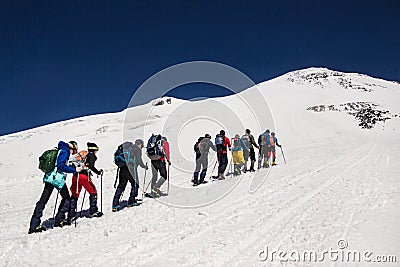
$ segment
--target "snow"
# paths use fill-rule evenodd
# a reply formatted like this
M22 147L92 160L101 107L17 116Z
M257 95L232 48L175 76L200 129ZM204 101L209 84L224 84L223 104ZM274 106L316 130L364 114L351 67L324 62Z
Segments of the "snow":
M156 264L160 266L250 266L281 265L280 261L263 262L258 259L258 252L267 246L271 249L300 250L313 249L319 251L336 247L337 241L344 238L352 250L370 250L375 254L400 256L399 209L400 197L400 144L399 140L400 118L394 117L368 130L360 128L354 118L344 112L314 112L306 109L318 105L337 105L354 102L372 102L394 114L400 114L400 84L354 73L344 73L321 68L310 68L289 73L232 96L191 102L172 98L172 103L156 106L150 103L119 112L78 118L0 137L0 180L1 196L0 219L1 225L0 266L74 266L78 265L101 266L148 266ZM83 150L88 142L95 142L100 148L96 166L105 170L103 181L103 217L91 219L79 218L77 226L52 229L40 234L27 235L30 217L43 189L42 174L38 168L38 158L43 151L55 146L59 140L76 140ZM267 128L275 130L284 150L287 164L283 163L281 152L277 150L278 166L240 177L234 177L193 188L190 182L194 164L193 144L199 136L208 133L213 136L223 127L231 137L249 127L255 137ZM170 140L172 157L170 195L156 200L146 198L141 206L111 213L111 205L116 168L112 161L115 148L124 141L142 137L146 142L152 132L161 132ZM56 196L54 191L44 211L43 222L50 225ZM215 154L210 153L208 180L215 162ZM315 265L315 263L289 262L289 266ZM142 187L145 171L138 169ZM325 260L321 265L343 265ZM100 179L94 178L95 185L100 188ZM125 200L130 189L129 184L124 195ZM87 198L83 209L89 207ZM151 176L146 173L146 184Z

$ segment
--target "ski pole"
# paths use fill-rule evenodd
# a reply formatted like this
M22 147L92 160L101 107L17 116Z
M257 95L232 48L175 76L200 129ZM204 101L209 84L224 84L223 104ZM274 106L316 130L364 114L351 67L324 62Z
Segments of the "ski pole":
M170 181L170 163L169 161L168 165L167 180L168 178L167 191L167 195L169 195Z
M53 220L55 220L55 213L57 205L59 193L58 191L55 204L53 214Z
M146 175L148 167L148 165L146 161L146 166L145 171L143 184L142 193L142 203L144 199L144 191L145 185Z
M100 187L101 191L100 189L101 193L101 209L100 210L102 214L102 197L103 193L102 184L103 176L103 172L101 172L101 178L100 176L101 181L100 185L101 183L101 189Z
M86 190L85 189L84 195L82 201L82 203L80 213L80 218L82 216L82 212L85 198L86 194Z
M281 151L285 164L286 164L286 162L284 154L282 147L283 146L280 147Z
M75 210L75 223L74 221L75 227L77 227L77 217L76 219L77 213L77 203L78 197L77 197L76 201ZM77 173L77 177L76 188L76 196L78 196L78 191L79 181L79 173Z

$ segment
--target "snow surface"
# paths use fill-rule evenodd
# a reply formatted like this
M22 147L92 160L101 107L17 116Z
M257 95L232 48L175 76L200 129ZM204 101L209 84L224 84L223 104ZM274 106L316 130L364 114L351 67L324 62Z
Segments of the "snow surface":
M0 189L0 223L0 266L128 266L132 265L143 266L268 266L272 265L301 266L314 266L318 263L297 262L259 261L258 252L264 248L302 251L310 249L318 251L337 247L338 239L346 239L351 250L371 250L376 255L396 255L398 262L385 264L395 267L400 260L400 209L400 166L399 117L394 117L368 130L359 128L355 119L344 112L314 112L306 109L318 105L337 105L354 102L372 102L394 114L400 114L400 85L360 74L339 72L321 68L310 68L289 73L232 96L192 102L172 98L172 103L154 107L151 103L115 113L84 117L56 123L0 137ZM30 217L43 189L42 174L38 168L38 158L43 151L55 146L59 140L76 140L83 149L88 141L97 143L100 149L96 166L105 170L103 181L103 218L80 218L77 226L52 229L40 234L27 235ZM193 169L193 145L198 136L208 133L214 136L223 126L231 137L249 127L256 137L267 128L275 130L284 150L287 162L286 166L278 149L278 166L258 172L211 183L193 188L190 182ZM141 206L111 213L111 205L116 168L112 162L115 149L124 140L147 139L152 132L161 132L169 138L172 151L171 182L170 195L156 200L146 198ZM50 226L56 196L54 191L41 219ZM261 114L267 107L261 99L261 93L267 100L272 114ZM317 265L330 266L347 264L327 260ZM210 154L209 179L216 155ZM141 187L145 171L140 168ZM100 188L100 179L94 178L95 185ZM129 184L123 197L126 199L130 188ZM250 109L242 100L252 104ZM89 207L87 198L83 209ZM236 113L230 117L231 109Z

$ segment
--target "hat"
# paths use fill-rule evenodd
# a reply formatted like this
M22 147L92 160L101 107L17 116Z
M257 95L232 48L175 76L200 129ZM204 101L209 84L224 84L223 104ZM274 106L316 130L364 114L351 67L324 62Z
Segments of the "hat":
M251 130L250 132L250 129L246 129L245 132L249 134L250 134Z
M135 142L135 144L140 145L141 145L143 149L144 145L144 141L141 139L137 139Z
M205 134L205 138L207 138L211 139L211 135L209 134Z
M226 131L222 130L220 131L220 135L221 135L225 136L225 132Z
M236 133L235 138L240 138L240 136L241 135L237 134Z
M268 129L267 128L266 133L270 133L270 130Z
M91 143L89 141L87 144L88 150L89 152L98 151L99 149L99 148L95 143Z
M68 146L69 144L70 149L77 150L78 150L78 145L76 141L69 141Z
M275 132L271 132L271 136L275 136Z

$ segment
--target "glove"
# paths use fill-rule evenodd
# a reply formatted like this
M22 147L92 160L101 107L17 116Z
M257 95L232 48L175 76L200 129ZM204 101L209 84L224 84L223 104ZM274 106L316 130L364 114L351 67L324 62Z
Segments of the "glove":
M281 148L282 146L283 145L279 145L277 146Z
M76 167L75 171L76 169L76 173L77 171L78 173L82 171L82 168L80 167Z
M168 159L168 164L171 165L171 163Z
M104 172L103 169L100 169L99 171L101 174L102 176Z
M146 165L144 169L147 170L150 168Z

